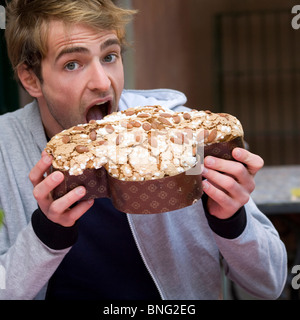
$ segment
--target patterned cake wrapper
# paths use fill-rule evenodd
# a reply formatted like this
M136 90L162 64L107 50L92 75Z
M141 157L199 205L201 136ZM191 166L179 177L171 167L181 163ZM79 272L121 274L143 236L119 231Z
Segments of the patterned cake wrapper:
M202 198L202 175L189 175L187 171L178 175L155 180L151 180L140 182L128 182L115 179L108 175L112 202L117 209L124 212L134 214L152 214L173 211L190 206Z
M204 156L212 156L228 160L235 160L232 155L232 151L236 148L244 148L244 141L243 137L239 137L227 142L213 144L211 145L205 146L204 151Z
M62 172L65 178L63 182L57 187L53 191L52 195L55 200L63 196L72 190L79 186L85 186L87 193L81 200L87 200L99 198L105 198L110 197L110 191L108 183L107 174L108 176L106 169L103 167L99 169L88 169L84 171L84 174L76 176L71 175L67 172ZM57 171L52 166L51 171Z
M84 174L77 176L72 176L67 172L63 172L65 176L64 182L57 187L53 192L53 198L57 199L79 186L84 186L88 192L82 200L86 200L100 198L111 198L116 209L123 212L133 214L155 214L178 210L192 205L196 202L201 199L203 193L201 169L197 168L193 168L176 176L166 177L161 179L142 181L124 181L116 179L109 175L105 168L103 167L99 169L89 169L85 170ZM237 147L244 147L244 143L242 138L237 138L229 142L213 144L204 148L204 156L209 155L230 160L233 160L232 154L232 150Z
M155 214L177 210L186 207L190 206L202 198L202 178L201 174L189 174L189 171L174 176L161 179L142 181L124 181L116 179L108 174L104 167L100 169L91 169L85 170L84 174L77 176L72 176L64 172L65 177L64 182L57 187L53 192L53 198L57 199L79 186L84 186L88 192L82 200L101 198L111 198L112 202L116 209L123 212L133 214Z

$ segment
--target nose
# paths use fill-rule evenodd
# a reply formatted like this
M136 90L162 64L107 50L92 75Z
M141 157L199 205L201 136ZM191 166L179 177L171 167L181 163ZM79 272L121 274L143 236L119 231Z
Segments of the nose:
M111 85L111 81L107 72L103 66L100 62L101 61L94 61L92 65L89 69L89 76L88 87L91 91L95 91L97 90L103 92L108 91Z

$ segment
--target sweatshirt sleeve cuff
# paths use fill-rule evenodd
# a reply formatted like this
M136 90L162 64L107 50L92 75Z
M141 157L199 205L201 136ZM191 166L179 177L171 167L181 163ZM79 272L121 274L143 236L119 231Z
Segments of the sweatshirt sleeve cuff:
M206 217L209 225L213 232L214 232L219 236L223 238L230 239L236 239L242 234L245 229L247 222L247 217L245 208L243 207L236 212L233 216L227 219L220 219L212 215L208 212L207 205L208 196L205 193L202 198L204 208Z
M54 250L61 250L66 249L72 246L76 243L78 236L78 227L77 223L71 227L64 227L49 220L39 208L32 214L31 220L34 231L37 236L45 245Z

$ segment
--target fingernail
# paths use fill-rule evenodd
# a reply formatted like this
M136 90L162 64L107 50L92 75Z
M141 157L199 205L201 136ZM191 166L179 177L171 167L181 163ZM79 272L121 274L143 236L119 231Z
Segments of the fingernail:
M208 169L204 167L202 173L204 175L206 175L208 171Z
M48 156L44 156L43 158L43 162L46 164L50 164L52 162L52 158Z
M78 187L76 190L76 194L80 196L83 196L85 193L85 188L83 187Z
M60 181L62 176L60 172L54 172L51 177L53 181L57 182Z
M209 183L208 185L207 181L203 181L203 190L205 190L209 189Z
M235 152L235 157L237 158L241 158L242 153L241 152L239 149L237 149L233 152Z
M211 157L207 157L205 161L205 162L207 166L213 166L215 164L215 160Z

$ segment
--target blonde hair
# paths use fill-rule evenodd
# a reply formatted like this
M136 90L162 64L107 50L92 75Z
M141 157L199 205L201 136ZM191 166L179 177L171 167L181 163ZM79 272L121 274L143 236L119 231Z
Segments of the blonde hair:
M41 63L47 54L47 41L48 27L51 20L61 20L67 25L77 24L79 23L87 25L98 30L111 30L116 32L122 46L125 46L125 27L131 20L136 11L119 8L110 0L12 0L7 6L6 11L7 17L7 21L5 33L9 57L16 75L19 66L24 64L33 71L42 82L41 69Z

